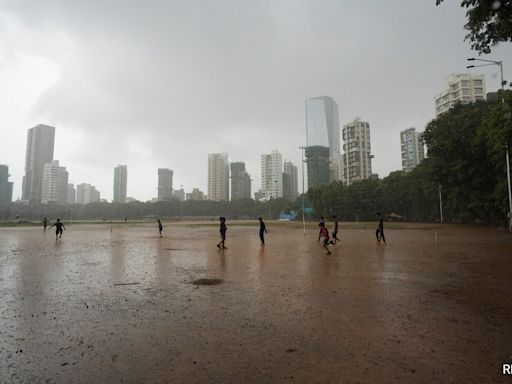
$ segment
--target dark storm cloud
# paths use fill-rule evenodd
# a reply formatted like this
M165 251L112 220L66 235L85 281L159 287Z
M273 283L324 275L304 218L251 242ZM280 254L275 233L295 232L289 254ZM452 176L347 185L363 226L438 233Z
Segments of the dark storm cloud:
M27 42L22 49L59 64L60 80L43 93L26 119L35 123L42 119L57 126L57 157L69 168L73 181L95 183L106 197L111 197L112 167L119 163L129 164L129 195L146 199L155 195L157 166L174 168L176 184L206 189L207 153L226 152L234 159L245 161L255 182L253 189L259 186L259 155L276 148L299 166L300 154L297 147L304 143L304 98L326 94L333 96L340 106L341 125L358 116L369 121L372 129L372 149L375 154L374 169L382 176L400 167L399 131L413 125L421 130L433 114L433 96L441 90L444 77L450 73L464 71L465 57L471 54L463 40L464 13L454 4L436 8L433 1L402 1L393 2L325 1L44 1L25 1L7 2L0 9L10 17L18 19L23 29L53 31L70 41L57 49L49 42L43 46ZM25 147L22 139L17 146Z

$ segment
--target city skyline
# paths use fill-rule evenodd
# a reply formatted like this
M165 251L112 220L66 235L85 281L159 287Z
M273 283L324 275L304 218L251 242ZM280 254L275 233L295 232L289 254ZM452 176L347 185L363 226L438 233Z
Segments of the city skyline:
M434 98L443 88L446 75L466 72L466 58L477 56L463 40L465 12L458 4L446 2L439 8L432 2L398 1L392 8L381 2L326 2L320 4L299 0L292 7L252 2L229 3L223 1L197 8L189 4L163 3L148 7L129 2L120 11L111 4L99 6L93 1L81 4L7 2L0 6L2 77L0 129L2 136L10 139L0 141L0 163L8 165L14 185L13 199L21 197L26 129L41 122L58 128L54 154L67 168L72 183L87 181L97 186L107 200L113 200L111 168L120 163L128 165L131 179L130 195L144 201L155 197L156 169L169 166L175 173L175 184L206 191L204 154L225 151L233 161L244 161L253 181L252 191L260 189L259 155L276 148L295 164L300 165L301 151L297 148L304 145L304 99L327 94L339 103L340 127L360 115L372 125L373 171L381 177L401 168L399 132L412 125L421 131L434 115ZM512 73L512 53L506 45L496 47L487 58L503 60L505 79ZM473 70L474 74L485 74L487 92L495 91L499 85L499 68L487 67ZM87 26L90 19L96 19L95 33L91 34ZM440 27L426 34L435 18ZM204 26L199 33L191 19ZM227 18L228 8L238 17ZM187 156L192 148L200 156ZM102 45L94 44L101 35Z

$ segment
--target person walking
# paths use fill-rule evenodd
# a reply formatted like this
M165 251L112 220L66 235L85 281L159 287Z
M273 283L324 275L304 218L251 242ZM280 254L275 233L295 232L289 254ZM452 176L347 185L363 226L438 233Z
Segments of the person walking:
M226 219L225 217L221 217L219 218L220 224L220 230L221 240L217 245L218 248L221 249L227 249L227 247L225 247L226 234L227 230L226 223L225 224Z
M264 233L267 233L266 227L264 222L263 221L262 217L260 217L258 218L260 226L259 232L259 236L261 241L261 243L264 247L265 244L264 235Z
M336 241L342 242L341 241L337 236L339 228L338 221L336 217L336 215L332 215L332 218L334 222L334 228L332 234L332 243L333 245L337 242Z
M385 246L386 244L386 242L384 233L383 218L381 217L380 216L378 225L376 229L376 235L377 241L380 245L381 244L381 240Z
M49 229L50 229L55 226L56 228L56 240L60 239L62 237L63 229L65 230L65 227L63 223L59 221L61 220L58 218L55 224L52 225Z
M157 221L158 221L158 228L160 237L162 237L162 235L163 227L161 222L159 218Z
M43 222L43 232L47 232L46 231L48 223L48 221L46 217L44 217Z
M329 243L330 245L329 233L326 227L324 222L322 222L318 225L320 225L320 233L323 239L323 246L326 251L326 254L328 255L332 254L331 253L328 248Z

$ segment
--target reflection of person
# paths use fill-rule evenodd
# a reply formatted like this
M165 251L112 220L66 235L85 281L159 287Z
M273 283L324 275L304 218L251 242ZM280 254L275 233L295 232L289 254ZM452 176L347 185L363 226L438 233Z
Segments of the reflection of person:
M259 233L259 235L261 242L262 245L265 245L264 234L265 233L267 233L266 227L264 221L263 223L262 217L260 217L258 218L260 226Z
M382 239L382 241L386 246L385 235L384 237L383 220L380 216L378 225L376 229L376 235L377 241L380 245Z
M336 241L342 242L341 241L337 236L338 232L338 222L336 216L337 215L332 215L332 218L334 222L334 228L332 234L333 239L332 243L333 245L337 242Z
M227 249L227 247L225 247L225 243L226 235L227 228L225 223L226 219L225 217L221 217L219 218L220 224L220 230L221 240L217 245L218 248L221 249Z
M44 217L43 222L43 229L44 227L43 231L46 232L47 227L48 223L48 221L46 217Z
M318 240L319 242L322 236L322 225L323 227L325 223L324 221L324 217L322 216L320 216L320 221L318 225L320 228L320 230L318 236Z
M56 228L56 240L57 240L62 237L63 229L65 230L65 227L63 223L59 221L61 220L58 218L56 223L51 226L50 229L55 226Z
M323 246L326 251L326 254L331 254L331 253L328 248L328 245L333 242L330 242L329 239L329 233L326 227L324 222L322 222L318 225L320 225L320 233L323 238Z
M160 237L162 237L162 233L163 227L161 222L159 218L158 220L158 226Z

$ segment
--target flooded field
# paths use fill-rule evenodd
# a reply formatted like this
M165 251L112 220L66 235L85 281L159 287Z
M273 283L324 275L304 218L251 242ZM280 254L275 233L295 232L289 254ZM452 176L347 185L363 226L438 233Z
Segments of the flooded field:
M502 363L512 363L512 237L501 230L463 227L424 225L401 225L386 228L387 246L376 245L373 225L341 226L342 244L332 248L328 257L317 240L317 228L310 226L305 237L300 227L267 223L266 247L259 246L258 226L228 224L226 251L217 250L219 235L217 226L164 223L164 238L159 238L157 228L145 226L103 225L69 225L61 240L55 241L54 230L43 233L42 228L0 228L0 374L2 383L359 383L503 382Z

